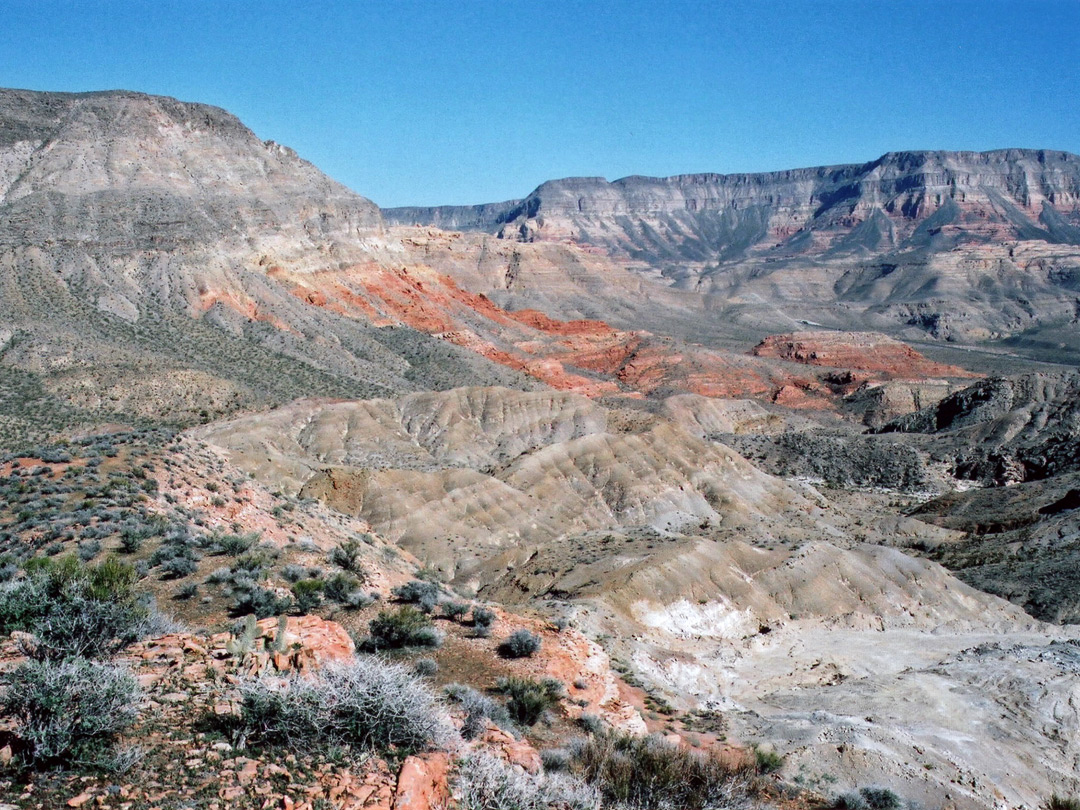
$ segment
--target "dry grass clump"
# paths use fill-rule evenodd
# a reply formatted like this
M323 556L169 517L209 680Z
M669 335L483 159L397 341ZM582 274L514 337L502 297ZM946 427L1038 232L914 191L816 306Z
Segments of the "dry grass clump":
M754 764L743 761L731 761L714 754L682 748L656 736L636 737L618 732L604 732L576 742L570 749L568 772L599 790L604 806L633 810L653 810L659 808L679 808L683 810L707 810L749 806L759 791L759 777Z
M64 660L28 660L4 676L5 688L0 698L0 715L13 719L15 736L26 747L20 758L33 767L48 765L99 765L119 734L136 720L139 690L135 679L127 669L120 666L77 658Z
M347 745L384 751L392 749L408 751L424 750L442 745L451 735L442 706L427 686L404 666L387 664L371 656L344 663L330 663L314 674L280 677L268 675L242 682L241 730L251 742L280 745L304 751L336 745Z
M599 791L579 779L565 774L531 774L491 755L473 754L459 763L456 776L460 810L549 810L554 807L566 810L597 810L601 807Z

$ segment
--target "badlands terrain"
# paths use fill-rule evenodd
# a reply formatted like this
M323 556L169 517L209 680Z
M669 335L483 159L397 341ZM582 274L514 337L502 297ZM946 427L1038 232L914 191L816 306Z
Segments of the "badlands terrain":
M630 799L588 762L589 745L638 739L692 759L708 751L742 780L739 794L688 806L1032 807L1080 792L1080 588L1080 157L1046 150L893 153L864 164L751 175L555 179L520 200L469 207L381 209L219 108L127 92L71 94L0 90L0 535L6 595L37 581L45 559L123 560L173 624L160 620L115 654L144 689L139 718L120 736L143 752L122 770L36 756L10 716L0 733L0 805L135 807L476 807L476 756L506 760L544 806L658 807L654 797ZM252 725L247 675L331 672L360 645L416 670L443 724L422 742L303 748ZM557 679L537 716L502 718L517 709L503 678ZM0 615L6 639L0 666L11 673L44 630ZM381 615L407 616L418 605L421 642L377 648ZM534 634L540 649L515 657L504 644L516 629Z

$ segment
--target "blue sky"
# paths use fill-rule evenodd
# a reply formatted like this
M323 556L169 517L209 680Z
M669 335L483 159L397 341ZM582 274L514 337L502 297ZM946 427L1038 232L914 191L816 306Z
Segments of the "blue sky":
M1080 0L1034 2L907 2L815 0L806 2L666 2L529 0L418 2L190 0L93 1L3 0L0 4L0 86L48 90L131 89L220 105L239 115L260 137L286 143L333 176L381 205L489 202L522 196L544 180L563 176L757 171L869 160L891 150L1035 147L1080 151Z

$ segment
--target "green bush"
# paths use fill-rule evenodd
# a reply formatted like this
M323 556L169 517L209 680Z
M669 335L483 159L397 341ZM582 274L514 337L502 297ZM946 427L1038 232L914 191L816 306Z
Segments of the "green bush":
M207 538L206 543L212 554L232 556L238 556L244 554L253 548L261 536L259 532L252 532L244 534L222 534L214 533Z
M273 591L259 586L252 586L242 590L234 600L231 610L233 616L243 616L249 614L253 614L260 619L283 614L291 610L294 604L292 599L279 596Z
M284 745L300 752L333 745L352 745L384 752L391 747L406 751L424 750L444 744L451 734L440 705L429 689L403 666L384 663L372 656L345 663L331 663L311 675L266 676L241 683L241 725L248 739L257 744Z
M894 792L887 788L875 786L868 786L860 789L860 793L866 804L869 810L900 810L904 805L903 800Z
M91 658L107 657L151 632L157 619L148 606L139 602L134 591L137 574L133 567L110 558L95 566L83 565L74 556L59 558L36 558L27 564L25 577L0 586L0 632L24 631L33 635L35 641L25 649L32 658L56 660L76 656Z
M469 610L469 605L460 602L450 601L442 604L442 616L453 621L459 621Z
M472 621L475 627L489 627L494 623L496 616L495 612L489 608L477 605L472 608Z
M360 593L362 582L357 578L349 573L338 572L326 580L324 591L326 597L333 601L341 603L348 603L353 594Z
M529 678L508 677L497 680L496 690L508 697L506 708L510 716L516 723L527 726L532 726L542 718L545 712L557 705L564 691L561 683L554 679L546 679L539 681Z
M424 613L431 613L438 604L441 594L441 589L438 583L421 580L413 580L403 585L393 588L391 592L394 598L408 604L417 604Z
M441 638L427 615L411 606L405 605L394 611L381 611L376 618L369 622L370 637L364 646L373 649L390 649L413 646L428 647L437 647L441 642Z
M0 700L0 712L14 720L15 734L26 746L29 763L35 766L54 764L86 764L99 761L118 734L133 723L137 715L138 688L135 678L124 668L77 658L70 658L62 661L28 661L5 675L6 689Z
M296 609L301 614L308 614L321 605L325 583L318 579L302 579L291 586Z
M368 574L361 561L362 544L353 537L340 544L331 551L329 557L331 563L356 576L362 585L368 581Z
M783 767L784 760L782 756L774 751L766 749L759 748L755 746L753 750L754 751L755 765L759 773L766 774L777 772ZM889 810L885 808L881 810Z

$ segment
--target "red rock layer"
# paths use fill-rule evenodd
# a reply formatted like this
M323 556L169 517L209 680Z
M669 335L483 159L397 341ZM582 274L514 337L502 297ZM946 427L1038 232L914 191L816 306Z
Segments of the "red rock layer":
M811 365L858 371L872 372L886 379L921 379L931 377L969 377L978 376L956 366L936 363L900 341L872 332L815 331L769 336L753 349L754 356L776 358Z

